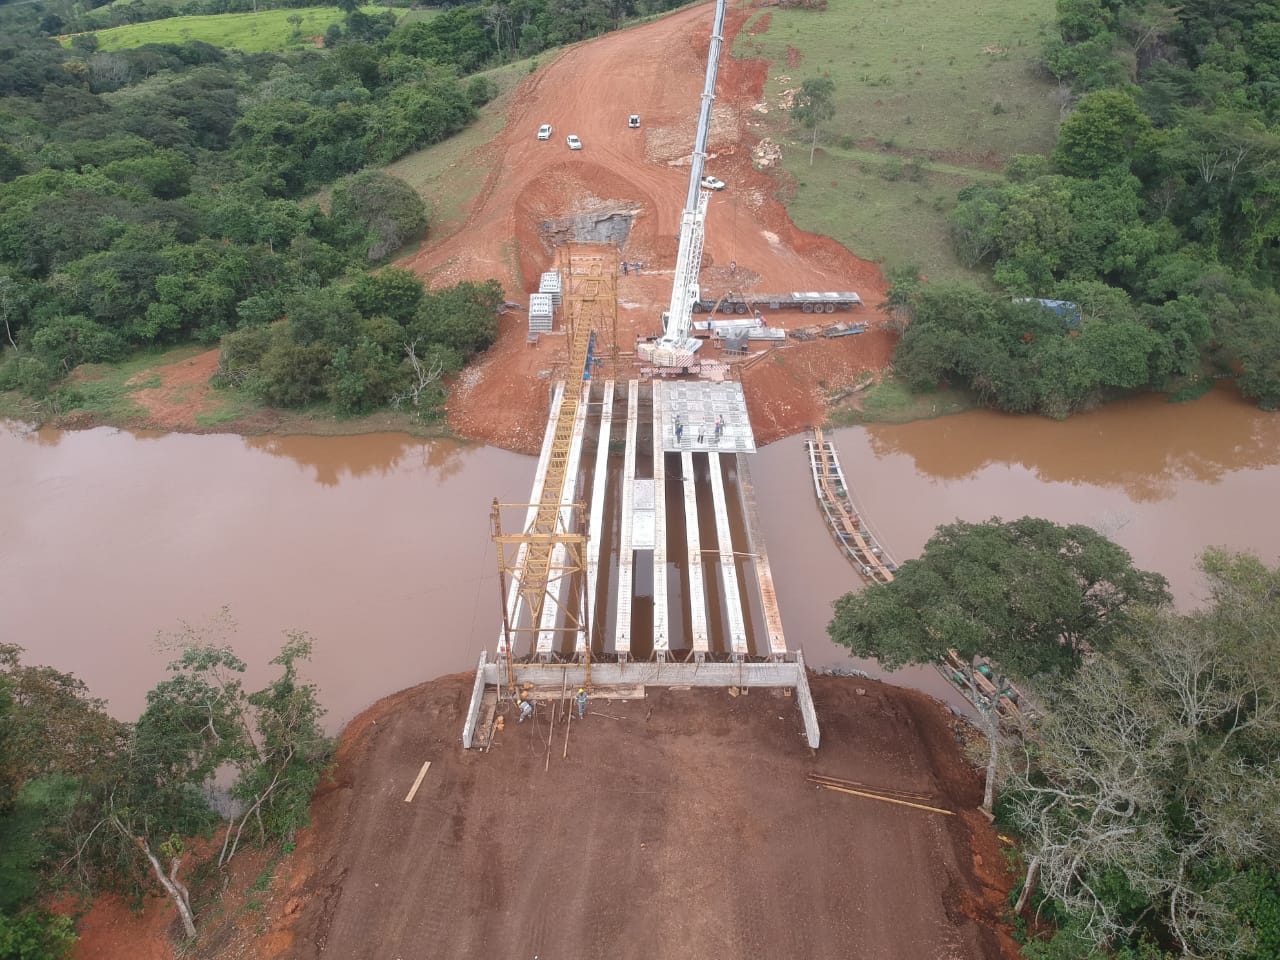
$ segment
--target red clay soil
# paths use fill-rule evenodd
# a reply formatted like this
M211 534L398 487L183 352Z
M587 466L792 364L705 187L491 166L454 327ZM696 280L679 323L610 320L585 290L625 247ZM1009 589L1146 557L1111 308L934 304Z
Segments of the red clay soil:
M174 954L169 932L177 922L177 911L169 901L158 898L148 899L145 911L134 910L121 898L114 896L102 896L95 899L91 908L77 923L78 941L72 955L73 960L173 960Z
M473 678L461 675L421 685L380 703L351 723L342 738L333 781L322 788L312 807L313 821L264 910L274 920L240 956L267 958L524 957L652 960L729 957L878 958L1015 958L1017 949L998 923L1009 882L990 827L977 811L982 785L957 748L954 720L935 702L919 693L862 679L819 677L811 681L824 740L816 754L805 746L795 700L765 689L735 699L725 690L649 690L646 699L593 701L586 722L573 721L564 760L565 722L548 727L555 707L543 700L534 723L505 725L488 752L461 750L458 738ZM930 804L958 812L950 817L819 789L804 780L810 771L920 795ZM404 799L425 760L432 764L412 804Z
M556 246L543 224L582 213L631 212L635 219L620 256L644 268L619 279L618 348L631 352L635 336L659 333L659 317L669 298L713 9L709 3L572 48L525 81L514 96L503 132L483 148L491 169L460 231L431 239L421 251L402 262L433 284L498 277L513 300L523 302L542 272L555 267ZM703 284L713 291L857 290L864 299L863 320L883 297L885 282L879 270L830 239L798 231L775 196L779 182L753 167L751 152L758 139L747 124L762 97L769 64L723 56L707 168L730 185L712 198L706 233ZM452 387L448 422L460 434L511 449L536 453L546 424L548 382L537 374L554 371L564 355L564 337L546 335L536 347L526 345L526 318L519 312L504 317L498 344ZM757 439L766 443L825 419L825 391L850 386L864 371L884 368L893 349L890 335L878 332L840 340L788 344L745 376ZM729 46L751 11L731 8L724 28ZM805 325L812 317L774 314L783 326ZM539 143L533 134L541 123L553 124L552 140ZM573 132L583 140L582 151L569 152L563 138ZM642 129L627 129L626 116L640 113Z
M220 351L215 348L190 358L145 371L133 379L145 380L158 375L161 381L159 386L133 390L130 397L147 411L144 426L150 429L169 430L190 430L196 427L196 416L211 407L209 380L218 369Z

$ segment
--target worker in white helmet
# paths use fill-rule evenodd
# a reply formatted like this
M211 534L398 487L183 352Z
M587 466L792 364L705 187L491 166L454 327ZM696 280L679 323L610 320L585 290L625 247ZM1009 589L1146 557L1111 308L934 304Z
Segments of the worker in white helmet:
M588 696L584 688L580 687L575 698L579 718L584 720L588 700Z
M518 722L522 723L527 719L533 715L534 709L532 704L527 698L527 694L521 692L519 703L519 717Z

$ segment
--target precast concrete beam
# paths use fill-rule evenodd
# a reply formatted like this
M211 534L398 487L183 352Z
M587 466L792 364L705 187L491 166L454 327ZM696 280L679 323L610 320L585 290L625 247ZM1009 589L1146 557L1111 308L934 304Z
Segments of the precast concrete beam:
M737 458L737 469L749 543L749 548L754 558L755 573L768 640L770 657L777 660L785 658L788 652L765 542L763 535L747 457L740 453Z
M594 627L598 593L600 545L608 470L607 463L612 420L612 411L615 387L615 380L604 381L602 406L590 511L587 571L588 589L588 609L586 622L590 627ZM580 656L585 654L586 638L580 637L574 651Z
M712 488L720 567L725 599L726 616L728 621L730 646L733 657L740 660L749 654L742 600L737 574L722 471L721 454L709 454L709 471Z
M661 382L655 382L652 387L654 508L655 516L654 526L653 589L653 647L655 658L661 661L668 656L670 640L668 615L667 550L665 484L665 463L662 410L665 389Z
M537 653L540 659L548 660L552 657L559 626L568 629L567 605L573 581L573 564L568 563L568 552L564 542L557 542L552 549L546 589L548 596L553 602L544 602L542 610L537 641ZM579 385L582 395L575 418L566 463L558 524L560 531L570 532L574 519L573 505L576 501L578 473L589 406L590 381ZM584 613L579 608L579 618Z
M536 470L523 529L528 529L535 520L554 444L556 427L564 395L565 383L559 380L554 386L550 412L543 444ZM509 622L514 630L518 627L523 604L518 580L512 577L506 600ZM522 543L518 548L514 568L523 570L528 546ZM498 637L498 653L500 657L506 655L506 636L501 628Z
M623 483L621 494L621 515L618 562L619 569L616 608L614 649L619 658L625 659L630 655L632 622L631 610L634 575L634 551L632 543L633 493L636 465L636 448L638 429L639 380L631 380L628 384L628 414L624 460Z
M702 662L709 650L706 599L703 571L693 459L692 452L684 451L681 456L687 542L687 566L689 583L688 598L691 615L692 644L696 660Z

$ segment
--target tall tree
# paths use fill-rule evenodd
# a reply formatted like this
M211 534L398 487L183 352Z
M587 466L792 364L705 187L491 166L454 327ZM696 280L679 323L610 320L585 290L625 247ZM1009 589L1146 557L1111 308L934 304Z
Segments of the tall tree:
M885 298L876 308L887 316L886 324L900 337L910 325L914 315L913 304L913 296L921 286L920 269L914 264L906 264L889 268L888 275L890 285Z
M195 916L190 892L180 874L186 854L185 838L208 834L221 818L208 799L215 774L229 766L238 773L232 794L245 805L230 823L220 863L230 860L249 821L255 822L261 839L285 837L305 822L307 802L329 755L329 743L318 728L320 710L313 686L299 681L296 666L310 655L311 641L303 634L291 634L274 663L282 667L282 676L260 692L246 694L241 679L245 665L215 631L235 628L225 610L206 631L185 627L172 639L180 654L169 666L170 676L148 692L146 709L128 732L126 747L80 778L77 803L69 818L72 851L67 863L87 888L142 891L158 885L176 906L188 937L195 937Z
M1117 946L1143 929L1176 946L1181 957L1268 957L1256 935L1267 920L1247 908L1258 892L1247 871L1271 871L1280 855L1280 770L1274 755L1280 739L1280 671L1275 654L1280 638L1280 573L1250 556L1209 551L1201 562L1210 586L1210 607L1186 616L1162 609L1134 618L1129 634L1065 685L1036 737L1014 756L1004 788L1010 822L1021 835L1028 858L1020 911L1037 887L1064 910L1075 934L1098 946Z
M804 80L801 89L795 96L791 109L791 116L812 134L811 143L810 166L813 162L819 125L835 117L834 95L835 85L831 78L824 76Z
M876 658L886 669L936 662L953 649L967 667L966 680L989 742L983 809L992 811L1000 740L998 704L985 702L977 675L988 660L997 692L1012 678L1033 685L1073 674L1087 653L1105 649L1125 626L1132 607L1164 603L1169 597L1164 577L1135 569L1128 552L1088 526L1060 526L1043 519L1026 517L1006 523L996 518L981 524L959 522L938 528L919 558L901 564L894 581L840 597L827 633L856 656Z

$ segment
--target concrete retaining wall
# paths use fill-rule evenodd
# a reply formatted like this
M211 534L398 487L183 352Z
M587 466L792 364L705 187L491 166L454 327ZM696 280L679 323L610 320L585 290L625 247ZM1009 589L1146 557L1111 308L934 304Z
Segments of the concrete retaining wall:
M476 677L462 736L464 748L468 749L472 747L475 730L478 720L486 682L487 651L482 650L479 659ZM496 665L491 665L494 669L494 673L496 678Z
M811 748L817 749L820 743L820 732L816 716L816 710L807 679L807 672L802 653L797 652L797 674L796 693L797 701L805 725L807 742Z

